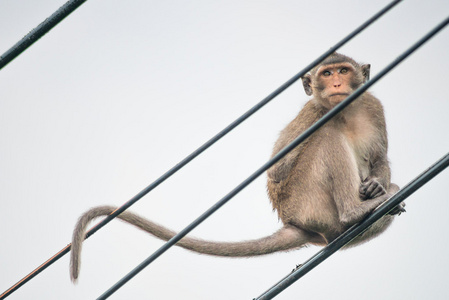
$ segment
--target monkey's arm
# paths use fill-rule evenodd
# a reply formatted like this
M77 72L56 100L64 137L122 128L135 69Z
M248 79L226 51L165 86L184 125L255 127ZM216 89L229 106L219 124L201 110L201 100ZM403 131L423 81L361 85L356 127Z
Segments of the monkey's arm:
M371 156L370 161L370 173L368 177L364 179L360 186L360 199L365 200L375 198L385 194L389 186L391 178L391 173L385 147L381 147L385 149L376 149L376 152ZM386 145L386 140L380 143Z
M376 197L361 201L359 194L360 179L358 173L354 172L353 161L349 158L351 157L350 150L344 147L339 147L341 144L336 141L334 144L334 150L325 152L322 158L328 167L328 171L330 178L329 182L332 184L328 187L335 203L340 221L345 226L350 226L360 221L373 211L377 207L399 190L398 186L394 184L389 184L389 188L382 194Z
M299 149L293 149L277 163L270 168L267 172L268 176L269 179L277 183L278 183L287 178L288 175L293 167L295 163L299 153Z
M317 110L312 101L308 101L298 115L282 131L278 139L275 144L271 158L281 151L285 147L292 142L301 134L321 117L323 113ZM269 169L268 170L268 178L273 181L278 183L287 178L295 164L302 148L307 144L307 140L306 140L287 154L278 162Z
M376 156L374 161L371 165L370 175L361 183L359 191L360 199L365 200L373 199L386 194L390 184L391 173L387 157L385 152L381 153L380 151L378 152L382 154ZM399 215L403 212L405 212L405 203L402 202L393 209L389 214L392 215Z
M359 191L360 199L364 201L376 198L381 196L387 194L387 190L390 185L390 170L387 159L382 160L377 162L370 175L361 183ZM399 215L405 211L405 203L402 202L393 209L389 214L392 215Z
M385 120L382 107L380 103L377 99L373 99L373 103L377 108L378 113L376 117L377 118L371 121L376 124L377 132L377 142L374 144L370 154L369 163L370 173L368 177L364 179L360 187L360 199L365 200L375 198L380 196L386 193L390 183L391 177L391 173L387 155L388 143Z
M288 153L280 160L268 170L268 178L278 183L283 180L287 178L287 177L294 165L299 154L301 146L303 145L299 145ZM286 146L292 142L295 138L301 134L303 130L302 126L296 122L297 120L295 119L282 131L278 139L275 144L271 157L273 157L277 154Z

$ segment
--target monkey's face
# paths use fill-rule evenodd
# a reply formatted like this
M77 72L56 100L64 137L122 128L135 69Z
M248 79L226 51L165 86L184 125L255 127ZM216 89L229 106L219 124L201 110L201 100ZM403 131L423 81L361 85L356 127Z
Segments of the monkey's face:
M312 79L312 86L313 94L320 103L327 108L330 109L345 99L357 88L361 85L360 75L355 66L349 63L346 62L340 63L320 66L316 72Z

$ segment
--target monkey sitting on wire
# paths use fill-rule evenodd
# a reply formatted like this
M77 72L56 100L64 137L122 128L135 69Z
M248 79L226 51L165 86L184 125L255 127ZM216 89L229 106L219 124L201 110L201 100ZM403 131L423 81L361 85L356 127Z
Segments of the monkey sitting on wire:
M384 112L380 101L367 91L274 165L268 171L268 194L273 207L283 224L281 229L269 236L254 240L238 242L212 242L185 236L176 245L195 252L210 255L232 257L249 257L296 249L309 244L325 246L351 226L359 222L399 190L398 186L390 182L391 175L387 155L388 144ZM370 64L361 65L345 55L334 53L304 76L302 80L306 94L313 97L281 133L274 147L273 156L277 153L369 79ZM79 274L81 249L88 224L95 218L108 215L118 208L110 206L100 206L91 209L81 216L74 230L71 250L70 273L72 281L76 281ZM126 210L117 217L165 241L170 239L177 233ZM405 204L401 203L395 209L372 225L369 229L350 242L349 247L369 240L383 232L391 223L395 215L404 211Z

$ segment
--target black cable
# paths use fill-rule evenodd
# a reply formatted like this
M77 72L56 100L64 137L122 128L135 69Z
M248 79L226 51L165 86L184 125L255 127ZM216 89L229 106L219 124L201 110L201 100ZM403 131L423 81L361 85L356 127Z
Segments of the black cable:
M211 215L225 204L233 197L278 161L290 151L297 146L314 132L347 106L380 79L394 68L442 29L449 23L449 17L441 23L426 35L408 49L391 63L377 74L373 79L367 82L342 102L336 106L308 129L293 141L239 185L199 217L172 238L145 260L104 293L97 299L106 299L127 282L181 239Z
M244 121L252 115L303 76L311 69L322 61L328 56L337 50L363 30L403 0L393 1L372 17L319 57L297 74L261 101L232 123L172 168L112 213L92 228L86 234L86 239L92 235L101 228L108 223L118 215L127 209L183 167ZM70 251L71 244L69 244L56 254L34 270L2 294L0 296L0 300L5 298L26 283Z
M273 298L306 274L315 267L367 229L373 224L399 204L418 189L446 168L449 164L449 152L428 169L418 176L392 197L380 206L370 215L366 219L359 223L354 225L341 235L321 250L292 273L288 275L260 296L253 300L267 300Z
M0 58L0 70L10 62L22 53L35 42L43 36L48 32L66 17L80 6L88 0L70 0L61 7L56 11L48 18L30 32L12 47L3 54Z

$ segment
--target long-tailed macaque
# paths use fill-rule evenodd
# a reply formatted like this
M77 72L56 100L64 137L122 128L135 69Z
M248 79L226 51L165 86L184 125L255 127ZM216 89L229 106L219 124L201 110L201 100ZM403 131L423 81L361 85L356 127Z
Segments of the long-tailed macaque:
M261 255L298 248L310 244L324 246L333 240L352 225L360 221L386 200L399 190L398 186L390 182L390 170L387 157L387 134L382 104L367 91L268 170L268 193L273 206L283 224L282 228L270 236L250 241L236 242L212 242L189 237L185 237L178 242L178 246L200 253L219 256L244 257ZM313 97L281 133L274 147L273 156L311 125L365 82L369 77L370 65L361 65L348 57L335 52L302 78L303 84L306 94ZM79 272L81 248L87 226L94 218L112 213L117 208L109 206L101 206L90 209L80 217L73 234L71 257L71 279L76 282ZM176 233L131 212L125 211L117 217L163 240L169 240ZM404 211L402 204L374 224L369 229L352 241L350 245L355 245L368 240L384 231L391 223L394 215Z

